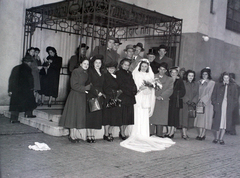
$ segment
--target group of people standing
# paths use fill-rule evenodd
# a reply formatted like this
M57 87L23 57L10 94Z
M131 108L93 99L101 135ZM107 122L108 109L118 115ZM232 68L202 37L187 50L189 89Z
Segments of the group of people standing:
M45 49L49 56L45 59L41 59L39 56L40 50L39 48L30 47L27 51L26 54L23 58L21 64L13 68L9 79L9 83L8 92L10 97L11 95L10 104L11 117L10 121L13 123L19 123L18 118L19 112L25 112L25 117L32 118L36 117L32 112L37 106L37 105L41 106L44 104L45 96L49 97L48 103L48 107L51 107L52 97L57 98L58 96L60 70L62 66L62 58L57 55L57 50L53 47L49 46Z
M182 128L182 137L185 141L189 139L187 130L194 127L198 127L198 133L197 140L205 140L206 136L206 130L215 130L215 138L212 143L217 143L224 144L223 137L226 131L234 134L235 130L235 126L239 121L238 104L239 88L234 79L234 75L227 72L222 73L218 82L213 81L211 77L211 69L207 67L201 70L200 80L196 82L196 73L192 70L185 71L176 66L173 66L173 59L166 57L167 49L166 45L160 45L158 49L158 55L156 56L153 49L149 49L146 59L139 55L145 51L141 42L135 45L127 44L124 50L126 56L122 60L117 52L119 45L121 45L120 40L109 36L105 46L96 46L88 59L85 52L90 48L83 42L77 49L75 55L71 57L69 62L70 82L71 90L67 99L59 125L64 127L70 129L69 140L73 143L79 142L78 133L78 129L87 129L87 142L92 143L96 143L94 129L101 129L104 125L104 132L103 139L110 142L114 140L112 133L115 126L119 127L120 131L118 136L122 139L121 146L138 151L145 152L156 150L162 150L174 144L171 138L174 138L174 134L177 128ZM34 86L31 86L29 90L38 91L39 94L49 96L49 101L48 105L51 106L51 97L57 97L58 90L54 87L58 87L58 83L53 83L54 79L59 83L59 73L62 63L62 58L58 56L54 47L48 47L47 51L49 55L45 61L40 63L38 55L30 55L32 49L28 50L29 55L23 58L23 65L29 61L35 65L30 65L34 80ZM35 84L34 72L43 72L42 70L46 71L40 78L40 85ZM130 135L126 134L125 129L132 124ZM13 87L9 84L9 92L11 92ZM41 51L34 49L35 53ZM93 111L92 107L98 108ZM37 86L41 86L40 91ZM165 126L166 133L163 132ZM45 62L49 63L44 66ZM202 109L201 113L198 108Z

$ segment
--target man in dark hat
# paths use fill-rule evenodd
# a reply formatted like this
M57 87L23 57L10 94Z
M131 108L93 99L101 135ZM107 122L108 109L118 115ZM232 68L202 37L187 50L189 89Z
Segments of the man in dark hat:
M172 95L173 91L173 86L174 82L172 78L168 76L167 77L168 69L168 64L164 62L160 64L158 69L159 73L155 74L155 78L156 82L158 82L162 84L162 89L158 90L155 91L156 100L155 107L153 114L150 118L150 134L155 134L155 128L156 130L156 135L160 137L163 137L163 126L167 126L168 124L168 115L169 101L169 97Z
M89 48L89 46L88 46L84 43L83 43L76 49L75 54L76 55L71 56L70 61L69 59L69 64L68 68L70 73L72 73L72 71L80 66L80 62L87 58L86 55L86 53Z
M110 63L114 61L114 62L118 62L118 56L117 52L113 50L114 45L116 41L116 38L115 38L111 36L110 35L107 39L107 46L96 46L94 50L93 51L90 56L92 57L96 55L96 54L100 54L104 56L104 60L103 63L105 67L106 65L106 64Z
M163 45L160 45L158 50L159 56L160 57L157 57L154 61L159 64L163 62L166 62L168 64L168 68L171 68L173 65L173 60L170 58L165 56L167 52L167 46Z
M116 38L113 48L113 50L117 52L118 50L119 46L123 43L121 43L119 38ZM120 59L120 55L117 53L118 59L117 61L121 60Z
M10 104L9 111L11 111L11 115L10 122L13 123L19 123L18 119L19 113L20 112L25 112L25 117L32 118L37 117L31 113L37 106L37 103L35 102L34 93L34 82L32 72L30 66L33 61L32 56L28 55L22 59L22 64L19 65L14 67L11 73L9 80L8 93L11 98L10 100Z
M159 72L158 69L160 64L154 61L156 57L156 56L153 49L149 49L149 52L147 53L147 57L150 63L150 65L154 74L158 73Z
M129 70L132 72L135 67L132 66L134 52L135 50L133 45L131 44L130 44L126 46L124 50L124 51L126 55L127 56L123 59L128 59L130 62L131 63L130 66Z
M132 71L134 70L142 58L143 59L142 55L141 57L140 54L142 52L144 52L143 44L139 42L138 44L137 42L137 44L133 46L135 51L134 50L133 60L129 70Z

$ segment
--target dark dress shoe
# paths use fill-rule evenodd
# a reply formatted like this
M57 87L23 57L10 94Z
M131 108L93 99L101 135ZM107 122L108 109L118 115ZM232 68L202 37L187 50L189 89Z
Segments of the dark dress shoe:
M48 107L51 107L51 104L48 104Z
M95 137L93 135L91 139L92 143L96 143Z
M127 139L126 135L125 137L121 135L123 134L119 133L119 136L122 140L126 140Z
M219 142L222 146L223 145L226 143L222 140L219 140Z
M12 120L9 122L14 123L20 123L20 121L16 120Z
M111 142L112 141L110 137L108 136L103 135L103 139L108 141Z
M71 143L77 143L77 139L73 139L69 136L68 138Z

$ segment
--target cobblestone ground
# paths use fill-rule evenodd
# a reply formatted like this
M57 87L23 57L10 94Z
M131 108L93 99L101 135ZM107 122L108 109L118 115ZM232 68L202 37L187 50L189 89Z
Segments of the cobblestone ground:
M1 178L9 177L14 178L19 177L26 178L59 177L108 178L139 178L162 177L178 178L187 177L207 177L211 178L220 177L240 177L240 135L234 136L226 135L224 138L226 145L212 144L213 136L211 132L207 132L207 137L205 141L199 141L195 140L197 130L193 129L189 132L190 140L186 141L181 138L181 134L178 129L174 139L175 145L163 151L143 153L132 151L122 147L118 144L122 141L118 137L111 143L99 139L96 144L90 144L83 141L79 143L75 144L70 143L66 137L55 137L47 135L31 127L21 124L10 124L8 119L0 114L0 172ZM33 145L35 141L47 143L51 149L50 151L39 152L28 149L28 145ZM240 127L236 127L239 134L240 132Z

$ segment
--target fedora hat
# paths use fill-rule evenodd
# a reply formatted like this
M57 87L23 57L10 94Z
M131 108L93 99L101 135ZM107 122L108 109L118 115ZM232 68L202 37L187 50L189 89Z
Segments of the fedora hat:
M138 42L135 46L134 44L134 48L138 47L137 46L141 48L141 51L144 51L143 44L139 42L139 44Z
M78 47L82 48L86 48L87 51L89 49L89 45L88 47L85 43L83 43Z
M121 43L119 38L116 38L115 43L119 43L119 45L123 44Z
M26 55L22 60L22 62L33 62L33 57L29 55Z
M155 50L151 48L151 50L150 48L147 54L148 55L155 55L154 51Z
M125 51L127 51L129 49L133 49L134 51L134 45L129 44L129 46L128 44L124 50Z

